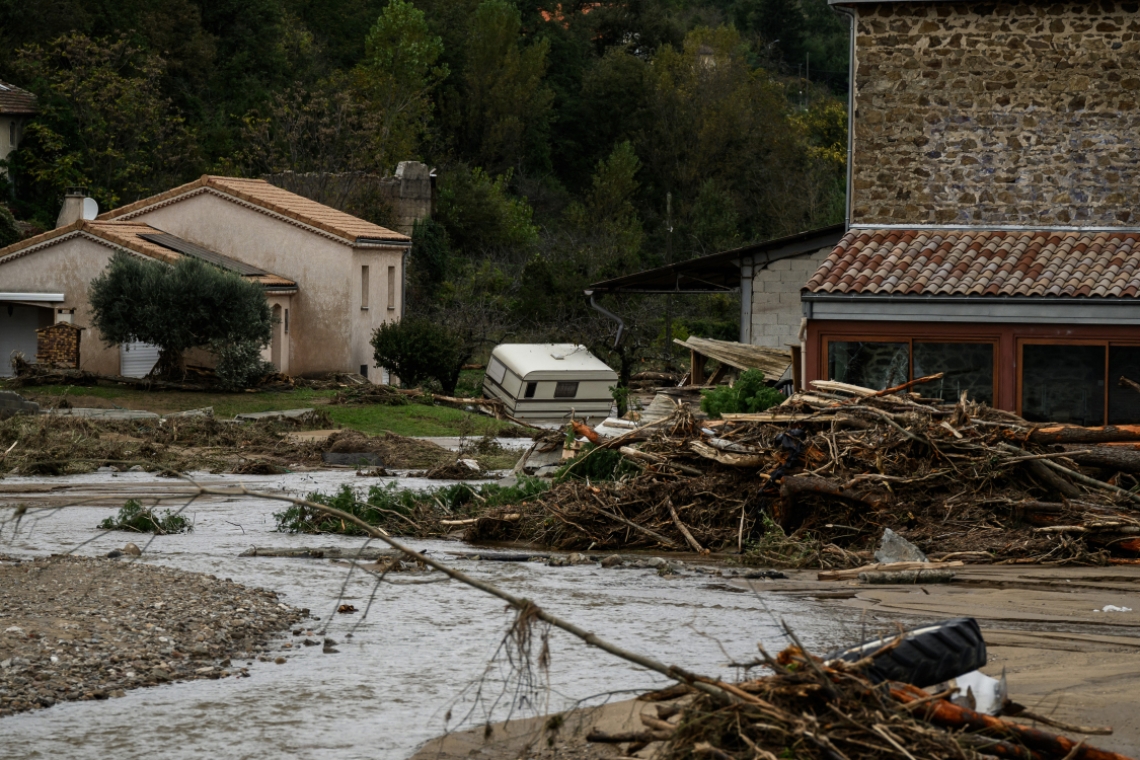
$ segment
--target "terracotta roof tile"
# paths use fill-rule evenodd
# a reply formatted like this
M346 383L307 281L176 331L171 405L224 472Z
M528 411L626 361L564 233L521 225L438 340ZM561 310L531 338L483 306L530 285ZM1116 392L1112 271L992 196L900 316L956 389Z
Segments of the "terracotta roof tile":
M30 115L38 112L36 95L5 82L0 81L0 114L23 114Z
M275 186L264 180L205 175L199 179L159 194L118 208L100 215L100 220L112 220L144 211L148 208L201 188L208 188L345 239L350 243L379 241L401 244L411 243L409 237Z
M817 294L942 295L1070 297L1135 297L1140 290L1140 232L1067 232L988 230L866 230L850 230L806 284L805 291Z

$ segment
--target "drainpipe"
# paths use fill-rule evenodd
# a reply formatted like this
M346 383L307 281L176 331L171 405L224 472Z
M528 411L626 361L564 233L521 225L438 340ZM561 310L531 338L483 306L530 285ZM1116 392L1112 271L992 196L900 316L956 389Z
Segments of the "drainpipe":
M618 323L618 328L613 347L615 350L619 346L624 333L625 326L623 320L617 315L596 303L593 291L586 290L585 293L589 298L590 306L599 312Z
M857 15L855 9L837 5L832 5L833 10L849 17L850 23L849 64L848 132L847 161L846 222L847 230L851 228L853 213L853 156L854 134L855 82L856 52L856 37Z

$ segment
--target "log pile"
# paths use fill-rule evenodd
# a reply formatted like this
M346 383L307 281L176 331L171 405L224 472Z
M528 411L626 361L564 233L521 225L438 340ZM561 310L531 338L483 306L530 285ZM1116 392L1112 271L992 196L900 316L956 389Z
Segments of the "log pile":
M663 702L686 692L685 685L641 698L649 702L661 700L654 711L642 711L643 730L611 735L596 730L586 738L595 743L627 744L627 756L653 743L658 751L652 756L665 760L708 758L715 760L774 760L790 756L804 760L914 760L918 758L1033 758L1037 760L1129 760L1125 756L1088 745L1087 739L1072 739L1010 718L985 715L950 701L950 692L933 693L902 683L872 684L861 672L860 663L824 662L791 646L774 658L763 656L774 674L734 684L716 683L730 699L698 694L687 703Z
M865 563L884 528L892 528L931 555L990 562L1132 562L1140 553L1140 479L1140 427L1077 428L1033 425L1018 416L961 398L956 404L922 397L917 389L932 376L881 392L822 380L770 411L713 421L696 419L681 407L668 419L602 442L579 459L607 449L620 451L639 471L612 481L565 479L511 523L489 520L470 527L468 539L527 540L558 548L653 548L751 552L758 563L844 568Z

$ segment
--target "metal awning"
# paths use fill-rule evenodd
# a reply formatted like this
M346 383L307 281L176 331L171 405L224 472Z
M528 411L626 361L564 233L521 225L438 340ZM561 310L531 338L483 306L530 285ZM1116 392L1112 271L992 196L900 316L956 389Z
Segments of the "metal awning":
M774 261L817 251L822 248L836 245L843 237L845 230L843 223L786 237L771 240L700 257L686 261L592 284L585 291L587 295L610 293L634 293L647 294L731 292L739 290L743 267L747 265L765 265Z
M21 292L4 292L0 291L0 301L32 302L39 303L59 303L64 302L65 298L63 293Z

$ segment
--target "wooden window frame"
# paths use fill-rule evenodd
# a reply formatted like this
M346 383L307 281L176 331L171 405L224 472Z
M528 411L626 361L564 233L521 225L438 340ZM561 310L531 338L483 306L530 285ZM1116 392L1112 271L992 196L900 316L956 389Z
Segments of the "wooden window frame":
M1023 397L1024 345L1085 346L1104 346L1104 396L1101 425L1109 425L1109 401L1110 385L1109 370L1112 347L1140 347L1140 340L1088 339L1026 338L1017 338L1015 352L1017 364L1016 369L1016 389L1015 402L1017 415L1022 417L1023 405Z
M828 333L819 336L822 349L821 364L822 374L831 379L829 361L831 342L902 343L908 345L908 381L914 379L914 343L981 344L991 345L993 366L992 371L993 384L991 405L996 405L1001 389L1000 364L1000 338L996 336L951 337L933 335L903 336L895 334L860 334L848 335ZM1018 400L1020 404L1020 394Z

